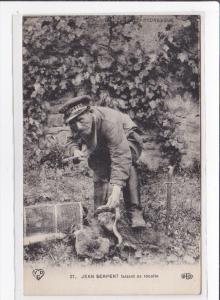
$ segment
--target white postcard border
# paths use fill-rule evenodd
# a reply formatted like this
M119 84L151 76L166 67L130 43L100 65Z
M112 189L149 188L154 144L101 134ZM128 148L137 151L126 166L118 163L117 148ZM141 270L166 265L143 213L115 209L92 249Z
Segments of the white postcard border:
M212 278L209 282L209 295L210 299L217 299L218 273L218 269L216 263L218 267L218 240L216 236L218 229L218 154L219 137L218 132L219 119L218 112L218 24L218 2L204 2L200 3L190 2L183 3L183 2L174 3L168 2L154 2L148 3L138 2L139 9L137 13L143 14L143 9L147 9L148 14L156 14L156 11L161 14L168 12L172 13L179 11L186 13L190 13L198 11L204 11L205 15L205 30L206 34L205 49L205 89L206 99L213 99L211 103L207 103L206 112L206 140L207 162L207 200L207 216L208 244L207 249L209 256L208 262ZM13 192L12 188L13 164L12 137L13 139L12 122L12 100L12 95L11 88L12 84L11 69L12 63L10 58L4 59L1 53L1 61L5 67L1 73L1 99L6 99L1 102L1 125L8 124L8 126L3 133L2 126L1 127L1 139L4 143L4 149L1 148L1 164L2 168L1 173L1 195L4 199L4 205L1 206L1 237L6 238L6 234L2 231L3 225L9 230L9 235L13 231ZM85 4L88 10L94 8L105 11L110 11L114 7L114 3L98 3L97 7L95 3L70 2L63 3L56 2L40 3L18 2L16 3L1 3L1 8L3 12L4 16L1 20L1 28L7 28L3 36L4 40L2 44L7 45L2 54L10 54L11 44L11 29L10 24L12 15L17 13L22 14L49 14L51 11L54 14L68 14L72 6L81 13L85 15ZM13 239L10 235L4 246L1 246L1 271L6 270L3 277L10 278L6 286L3 296L8 295L2 299L13 299L13 274L12 269L13 263L4 261L4 254L8 253L9 261L13 256ZM117 9L121 9L126 13L134 14L137 9L137 3L117 3ZM26 297L20 296L16 299L31 299L34 297ZM164 299L169 297L158 296L157 299ZM42 297L39 299L52 299L49 297ZM183 299L185 296L178 297L175 299ZM61 297L55 297L58 299L64 299ZM118 297L110 297L113 299ZM18 96L14 94L15 98Z

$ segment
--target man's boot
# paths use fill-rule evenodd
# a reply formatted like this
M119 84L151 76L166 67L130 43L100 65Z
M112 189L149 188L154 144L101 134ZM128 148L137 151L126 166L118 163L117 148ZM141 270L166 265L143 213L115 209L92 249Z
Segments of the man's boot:
M135 167L133 166L132 165L130 172L130 176L123 190L123 194L124 198L125 206L127 210L131 223L131 227L134 228L142 228L146 225L144 220L141 208L140 199L140 188L139 184L138 175Z
M146 224L143 218L143 215L141 210L137 208L132 208L130 212L131 218L131 227L134 228L145 228L146 226Z

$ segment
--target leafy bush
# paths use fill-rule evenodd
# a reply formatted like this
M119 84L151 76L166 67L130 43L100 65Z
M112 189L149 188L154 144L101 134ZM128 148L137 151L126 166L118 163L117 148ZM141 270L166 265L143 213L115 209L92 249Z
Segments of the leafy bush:
M156 38L154 50L149 50L146 46L147 42L143 28L147 23L146 17L142 16L70 16L45 16L43 17L24 17L23 24L23 71L24 93L24 145L25 153L28 157L27 169L33 168L40 163L40 140L44 139L45 135L44 129L47 124L47 117L51 106L57 104L60 98L68 92L75 96L86 93L91 95L95 105L107 106L118 109L129 114L139 125L145 131L152 128L156 133L157 141L161 146L161 154L169 158L171 163L176 164L181 163L182 156L181 145L177 140L177 132L178 125L166 101L179 98L183 101L190 101L199 107L199 71L199 16L173 16L173 22L167 22Z

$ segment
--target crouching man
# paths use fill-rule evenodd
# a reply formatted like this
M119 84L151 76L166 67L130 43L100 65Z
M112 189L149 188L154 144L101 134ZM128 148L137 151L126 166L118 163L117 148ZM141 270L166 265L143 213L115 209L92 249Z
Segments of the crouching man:
M75 158L82 161L84 154L82 150L83 145L87 145L88 157L88 164L94 173L94 205L95 209L102 205L106 205L110 208L114 208L119 205L121 191L122 191L125 205L131 224L132 228L145 227L145 222L143 218L140 201L140 191L136 163L140 155L142 148L142 142L136 124L131 120L129 116L118 111L106 107L90 106L91 98L86 95L73 98L69 100L61 107L60 112L64 114L65 122L70 126L72 133L71 151ZM108 197L109 188L109 184L113 185L110 197Z

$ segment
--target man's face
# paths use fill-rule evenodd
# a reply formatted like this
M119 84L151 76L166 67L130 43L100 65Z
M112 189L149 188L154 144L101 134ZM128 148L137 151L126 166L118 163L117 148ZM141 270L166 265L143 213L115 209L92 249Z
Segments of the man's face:
M82 137L86 137L90 135L92 130L92 115L90 112L86 112L81 115L80 115L73 120L70 124L70 126L73 130L78 132Z

